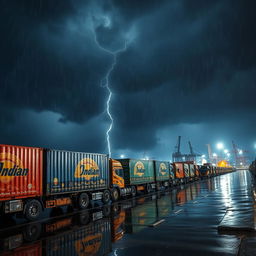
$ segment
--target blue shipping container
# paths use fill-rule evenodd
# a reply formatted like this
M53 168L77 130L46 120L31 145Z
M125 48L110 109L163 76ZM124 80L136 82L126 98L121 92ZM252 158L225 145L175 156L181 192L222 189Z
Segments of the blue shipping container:
M102 154L87 153L66 151L56 150L47 150L46 157L46 179L47 183L46 192L47 195L78 192L85 191L92 191L106 189L109 187L109 160L108 155Z

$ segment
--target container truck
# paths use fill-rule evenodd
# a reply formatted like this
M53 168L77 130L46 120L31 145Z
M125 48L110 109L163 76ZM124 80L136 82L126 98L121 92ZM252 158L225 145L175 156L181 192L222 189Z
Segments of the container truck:
M200 166L199 165L195 165L195 178L197 181L200 177L200 173L199 172Z
M211 173L211 166L207 165L202 165L199 170L200 174L200 176L203 180L203 178L207 178L210 177Z
M130 195L135 196L137 193L137 191L141 191L150 192L156 188L154 169L154 164L153 160L147 160L125 159L119 159L117 160L112 160L111 163L113 171L112 170L113 176L113 189L117 189L120 196ZM123 177L120 176L123 175Z
M173 164L175 176L176 179L178 184L183 184L185 181L185 174L184 172L183 163L179 162L174 162Z
M175 177L175 171L174 166L171 162L169 165L170 171L170 186L174 186L177 185L177 181Z
M32 220L37 219L44 208L52 208L67 205L73 205L83 209L88 207L90 200L97 200L101 199L104 203L108 203L111 198L110 188L111 189L109 169L109 160L108 155L45 149L39 148L27 147L4 145L0 145L0 207L1 213L22 213L27 219Z
M190 180L190 175L189 164L187 163L183 163L182 162L184 171L185 179L185 183L188 183Z
M196 174L195 173L195 167L194 163L189 163L189 169L190 181L194 181L195 179Z
M165 189L169 187L170 179L170 166L169 162L159 161L154 161L154 165L155 175L156 186L157 190L161 190L159 189L163 188Z

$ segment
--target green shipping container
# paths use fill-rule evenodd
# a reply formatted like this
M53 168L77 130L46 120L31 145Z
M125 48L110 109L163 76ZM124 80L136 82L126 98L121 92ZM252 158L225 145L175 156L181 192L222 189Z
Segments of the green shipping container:
M155 165L155 171L156 181L168 181L170 176L170 172L169 167L171 165L167 162L161 161L154 161Z
M144 160L124 159L117 160L121 163L124 171L124 180L126 185L137 185L155 182L154 175L154 164L152 160Z

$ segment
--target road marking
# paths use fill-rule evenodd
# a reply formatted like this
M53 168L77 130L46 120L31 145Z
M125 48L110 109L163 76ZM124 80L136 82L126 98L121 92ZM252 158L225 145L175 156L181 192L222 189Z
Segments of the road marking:
M177 214L181 212L182 211L184 210L182 209L179 210L173 213L176 214Z
M198 201L194 201L193 203L196 204L194 203L198 203Z
M154 223L149 225L149 227L155 227L159 225L165 221L165 219L161 219L163 220L160 220Z

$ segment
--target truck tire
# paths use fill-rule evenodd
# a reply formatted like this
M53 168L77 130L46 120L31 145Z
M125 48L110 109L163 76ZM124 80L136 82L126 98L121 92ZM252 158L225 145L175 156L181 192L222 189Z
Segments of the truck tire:
M24 212L25 218L31 221L35 220L39 218L42 212L42 207L41 203L37 200L36 199L32 199L32 200L27 201Z
M146 187L146 193L150 193L152 188L151 185L152 184L147 184Z
M105 190L103 193L102 197L102 201L105 205L106 204L110 201L111 197L109 190Z
M137 187L133 186L132 185L131 190L132 197L135 197L136 195L136 188Z
M118 189L114 188L113 187L112 194L112 201L114 202L119 200L119 193Z
M87 193L84 193L80 194L80 195L78 199L78 205L80 209L85 209L89 206L90 200L89 195Z

